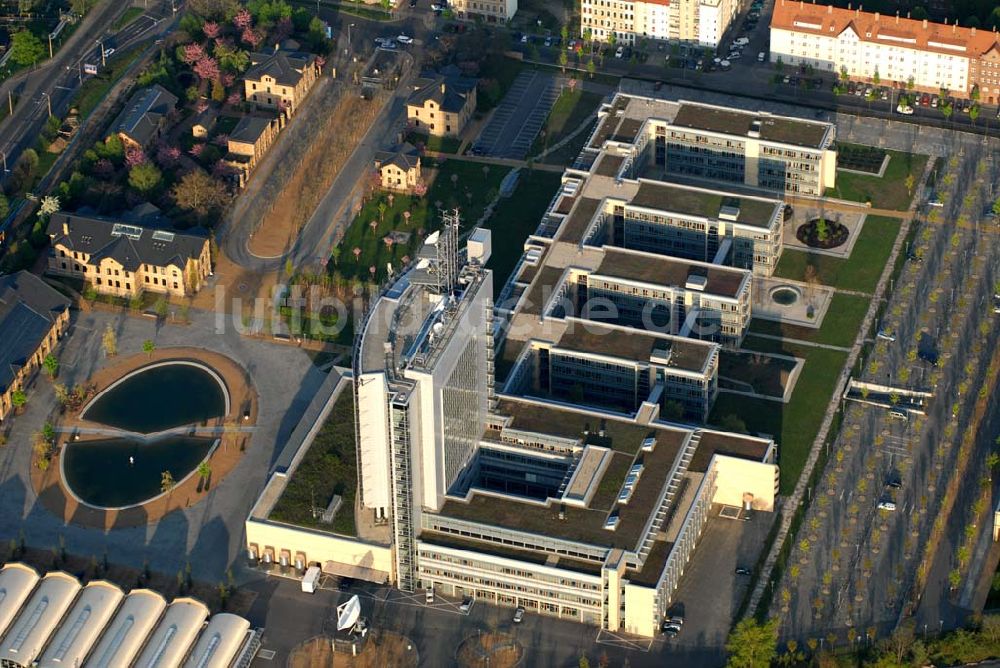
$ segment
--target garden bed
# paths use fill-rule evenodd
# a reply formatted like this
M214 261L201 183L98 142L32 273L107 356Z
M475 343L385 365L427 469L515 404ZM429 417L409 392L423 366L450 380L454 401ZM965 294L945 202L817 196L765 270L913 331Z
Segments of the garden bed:
M886 150L876 147L853 144L839 144L837 148L838 152L837 158L838 168L841 169L872 174L878 174L881 170L882 165L888 154Z
M845 225L835 221L831 221L821 218L816 218L798 227L796 231L796 238L801 242L813 248L830 249L841 246L848 241L849 231Z

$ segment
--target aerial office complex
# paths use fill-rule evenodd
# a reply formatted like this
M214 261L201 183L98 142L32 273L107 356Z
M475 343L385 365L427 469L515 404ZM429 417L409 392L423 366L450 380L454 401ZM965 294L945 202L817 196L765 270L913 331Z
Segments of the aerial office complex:
M968 99L977 87L980 99L991 104L1000 100L1000 37L995 31L937 23L893 15L849 9L790 0L777 0L772 18L770 34L770 61L793 65L808 65L827 72L845 72L852 79L872 81L876 75L883 83L912 87L919 91L938 93L942 88L950 95Z
M832 184L836 158L829 124L712 107L619 95L602 107L598 127L562 182L505 286L493 286L490 232L475 229L461 246L457 213L445 214L443 228L427 237L413 264L394 277L369 304L356 335L353 376L358 463L357 522L378 528L356 538L284 524L268 516L288 477L277 472L247 521L248 552L266 564L321 564L330 573L391 583L406 591L429 589L648 636L657 633L705 524L723 506L772 511L778 481L777 445L770 436L727 433L704 426L716 396L721 355L740 344L749 324L754 282L771 275L780 256L784 191L817 192ZM716 161L708 141L727 146ZM781 156L767 162L761 156L782 148ZM699 172L689 154L704 158Z
M739 2L732 0L581 0L581 36L586 36L587 32L597 41L610 41L612 37L618 42L632 44L641 39L684 41L712 48L718 45L736 14Z

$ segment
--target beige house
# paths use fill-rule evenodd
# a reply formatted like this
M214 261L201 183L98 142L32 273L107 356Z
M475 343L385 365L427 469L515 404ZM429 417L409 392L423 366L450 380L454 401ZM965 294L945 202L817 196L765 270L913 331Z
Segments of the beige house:
M481 18L486 21L495 23L506 22L512 19L518 9L518 0L453 0L447 4L458 19L470 19Z
M453 77L439 76L432 79L422 79L417 82L415 90L407 100L407 120L419 131L434 136L456 136L460 134L475 110L477 102L476 91L476 80L462 77Z
M218 114L216 110L209 108L197 115L194 119L191 127L192 137L199 139L207 139L217 123Z
M266 118L247 116L242 118L230 134L228 140L228 154L225 159L227 163L236 169L239 174L239 186L243 187L250 173L263 157L270 146L276 140L281 128L281 122L279 118Z
M296 111L318 78L319 70L315 55L297 52L280 50L270 54L250 53L251 66L244 75L245 94L246 99L261 107L285 110L290 117Z
M147 291L180 297L192 295L201 287L211 270L209 240L206 236L185 232L175 232L154 227L102 218L59 212L51 216L47 232L51 240L48 274L82 279L99 293L129 298Z
M26 271L0 277L0 338L7 343L0 349L0 421L5 420L12 410L12 396L15 391L22 389L32 373L41 367L44 359L55 347L59 339L68 327L70 301L36 276Z
M421 161L419 153L415 147L408 143L404 143L387 151L381 151L376 154L375 165L379 175L381 189L403 192L410 192L421 179Z
M166 124L168 114L175 109L178 98L158 84L140 90L133 94L122 111L111 126L111 132L118 135L126 146L146 148L159 136Z

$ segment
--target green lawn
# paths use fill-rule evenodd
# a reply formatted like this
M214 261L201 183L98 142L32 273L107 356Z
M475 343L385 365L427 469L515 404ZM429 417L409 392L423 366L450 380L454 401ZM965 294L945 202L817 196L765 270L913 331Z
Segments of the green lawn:
M557 143L574 130L589 116L597 109L604 96L598 93L584 92L579 85L575 90L565 88L555 102L542 128L527 155L536 155L548 147Z
M438 174L424 197L379 192L373 197L367 200L347 231L338 248L339 255L335 256L335 269L343 278L372 279L371 267L375 268L374 278L380 281L387 276L387 262L398 270L404 263L403 258L412 259L424 236L440 226L439 203L441 209L459 208L464 230L475 224L487 205L499 190L500 184L510 168L494 165L489 167L488 173L483 173L484 164L451 159L439 163ZM386 239L390 232L409 234L408 238L388 245ZM428 169L436 165L433 160L424 160L425 179ZM385 204L385 211L380 213L379 204ZM361 252L356 256L355 248Z
M812 444L819 430L828 403L836 387L837 377L846 361L847 354L843 352L747 337L743 348L760 349L765 352L777 352L806 359L788 404L736 395L721 393L716 400L709 418L709 423L718 424L727 416L734 415L740 418L751 432L771 434L779 444L780 494L791 494L800 475Z
M99 74L86 80L77 92L70 106L78 109L81 119L87 117L107 95L112 87L124 73L140 56L143 50L144 45L137 45L122 53L118 54L109 62L109 66Z
M884 268L902 223L900 219L869 215L848 259L840 259L824 255L786 248L776 269L776 276L801 281L805 280L808 266L812 266L820 283L838 288L872 293Z
M749 331L751 332L838 346L849 347L853 344L868 308L870 300L866 297L836 293L819 330L810 328L779 323L774 321L755 318L751 320Z
M826 188L825 196L860 202L871 202L871 207L901 211L908 210L913 195L907 188L906 180L909 175L913 176L914 187L920 181L928 156L888 150L890 161L883 177L846 172L838 170L836 176L836 188Z
M536 229L548 205L562 181L559 173L535 171L531 172L522 171L516 189L510 198L502 199L487 227L492 230L492 254L487 266L494 271L494 293L498 294L523 253L523 245L528 235Z
M462 141L456 137L444 137L432 136L423 133L411 132L406 136L406 141L419 148L421 146L429 151L446 153L457 154Z
M269 519L301 526L328 530L345 535L356 536L354 510L357 481L357 467L354 428L354 408L351 387L342 389L330 413L271 512ZM312 509L317 508L320 514L325 510L335 494L342 496L342 504L331 524L322 524Z
M137 7L129 7L121 17L120 17L114 22L113 27L116 31L121 29L135 20L144 13L143 8Z

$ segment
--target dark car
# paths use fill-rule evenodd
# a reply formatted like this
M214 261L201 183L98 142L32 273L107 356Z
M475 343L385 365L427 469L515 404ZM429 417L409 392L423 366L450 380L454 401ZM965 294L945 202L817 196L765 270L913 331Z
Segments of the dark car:
M751 570L744 567L738 567L734 570L736 575L747 576L751 575Z
M681 629L678 625L673 624L669 621L666 621L662 624L661 629L662 633L669 638L674 638L680 633Z
M417 3L417 0L409 0L409 5L412 9L412 7L416 7Z
M887 483L887 487L898 490L902 488L902 482L899 478L890 479Z
M918 358L922 361L934 367L938 366L939 358L939 354L935 351L929 351L925 350L918 353Z
M348 577L344 577L340 579L338 585L338 589L343 592L349 591L354 584L354 580Z

